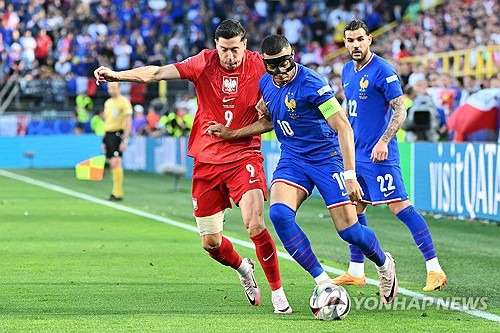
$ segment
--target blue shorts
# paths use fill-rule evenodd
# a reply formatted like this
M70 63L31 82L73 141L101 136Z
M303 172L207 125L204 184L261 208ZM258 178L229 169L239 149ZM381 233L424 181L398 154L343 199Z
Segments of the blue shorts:
M272 184L276 182L282 182L302 190L309 196L312 192L315 185L323 198L328 209L352 203L347 195L343 178L343 164L341 156L332 157L325 161L312 163L292 157L287 157L282 155L273 174Z
M399 165L386 165L368 162L356 162L356 169L357 179L364 193L362 202L374 205L385 204L407 200L409 197L406 192L402 175Z

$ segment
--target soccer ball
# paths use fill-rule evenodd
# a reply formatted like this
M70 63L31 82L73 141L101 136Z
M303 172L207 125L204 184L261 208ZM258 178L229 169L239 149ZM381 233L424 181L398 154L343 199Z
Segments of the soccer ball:
M325 283L316 286L310 300L310 308L316 318L320 320L340 320L346 317L349 313L351 304L349 295L343 287L332 283Z

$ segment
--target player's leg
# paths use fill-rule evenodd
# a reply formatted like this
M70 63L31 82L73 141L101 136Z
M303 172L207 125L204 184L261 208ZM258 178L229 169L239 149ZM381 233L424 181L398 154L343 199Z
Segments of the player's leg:
M301 203L308 197L314 187L305 174L303 166L297 165L297 162L291 159L282 158L278 164L273 176L273 182L271 187L270 218L279 237L285 248L298 264L302 266L314 279L317 284L331 279L329 277L320 264L316 256L312 250L310 242L306 235L298 225L295 220L296 212Z
M346 242L359 248L366 257L375 263L378 271L380 282L380 295L384 303L390 303L395 299L397 292L397 281L394 261L389 253L384 253L374 232L369 228L360 224L357 219L356 208L350 200L345 190L345 183L342 176L343 166L341 158L337 157L333 157L329 160L319 165L314 164L309 166L310 177L318 189L323 198L333 220L336 229L340 237Z
M427 273L426 285L423 289L424 291L439 290L447 283L447 278L439 263L432 238L428 225L422 216L414 208L409 200L405 200L399 202L389 203L388 205L391 212L395 215L407 226L411 233L415 243L421 252L425 260Z
M366 257L375 263L379 277L379 281L380 295L383 302L387 304L393 302L397 294L398 288L395 266L395 262L392 256L389 252L384 253L374 232L369 227L361 225L357 220L356 210L353 205L345 205L330 208L330 213L340 237L347 242L358 247Z
M251 305L257 306L260 302L260 291L254 277L254 263L248 258L243 258L237 253L229 239L225 238L222 234L224 219L224 210L231 207L227 189L222 188L218 182L220 177L215 166L195 162L193 171L192 192L194 210L194 214L201 237L202 247L208 252L209 256L223 265L228 266L237 271L246 296Z
M255 246L256 254L270 286L272 293L272 301L275 308L275 313L292 313L282 286L275 243L265 226L263 214L264 201L267 197L267 187L265 173L262 164L262 159L259 155L258 157L246 160L242 163L233 171L228 172L229 176L226 180L231 196L236 204L240 207L243 221L250 238Z
M119 201L123 199L123 182L124 174L122 166L122 154L119 148L121 141L120 132L106 132L104 139L105 150L106 152L106 157L108 158L112 180L113 185L111 194L107 200L114 201Z
M366 285L366 278L364 270L364 255L360 248L352 244L349 244L350 256L349 266L347 271L334 279L334 283L341 285L351 285L362 286ZM367 227L366 214L365 216L367 204L362 202L358 202L356 206L357 217L360 224ZM366 196L367 191L363 190Z

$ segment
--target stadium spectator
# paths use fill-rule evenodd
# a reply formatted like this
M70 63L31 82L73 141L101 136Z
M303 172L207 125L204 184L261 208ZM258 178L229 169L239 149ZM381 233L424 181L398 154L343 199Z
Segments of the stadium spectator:
M85 91L76 97L75 104L76 104L75 111L75 115L76 121L74 131L75 134L89 133L91 130L90 119L90 115L94 107L92 98L87 95Z
M40 30L36 39L36 43L35 54L36 58L41 65L43 65L47 64L47 60L49 56L50 50L52 46L52 42L51 38L47 35L47 33L45 29L40 29Z
M133 108L133 115L132 126L131 135L143 135L144 129L148 122L144 114L144 107L139 104L135 104Z

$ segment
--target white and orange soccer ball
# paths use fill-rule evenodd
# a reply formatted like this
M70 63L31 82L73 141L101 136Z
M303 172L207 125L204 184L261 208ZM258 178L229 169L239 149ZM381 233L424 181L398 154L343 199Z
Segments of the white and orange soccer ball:
M324 284L317 285L314 290L310 300L310 308L316 318L320 320L340 320L346 317L350 311L351 301L348 292L341 286L331 283L322 283Z

